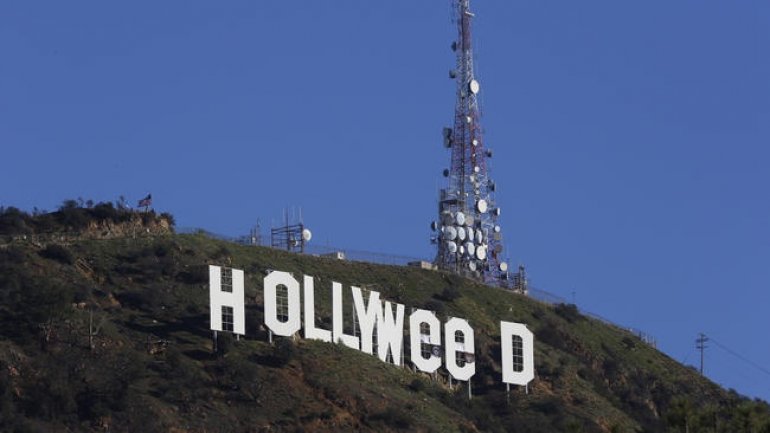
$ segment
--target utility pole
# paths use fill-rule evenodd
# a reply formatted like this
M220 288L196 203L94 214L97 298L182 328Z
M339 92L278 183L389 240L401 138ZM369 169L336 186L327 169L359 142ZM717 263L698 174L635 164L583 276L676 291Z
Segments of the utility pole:
M703 375L704 367L704 350L709 346L705 346L707 341L708 343L709 339L704 333L699 333L698 337L696 340L696 347L700 352L700 374Z

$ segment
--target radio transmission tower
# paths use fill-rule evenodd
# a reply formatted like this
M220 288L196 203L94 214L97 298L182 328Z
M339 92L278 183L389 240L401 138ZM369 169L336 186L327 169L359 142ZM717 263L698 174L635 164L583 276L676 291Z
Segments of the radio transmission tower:
M454 20L458 29L458 37L450 46L456 54L456 67L449 72L450 78L456 80L456 101L453 126L443 129L444 146L451 152L450 167L442 172L447 179L447 188L441 189L438 205L438 220L432 223L433 235L432 240L437 246L436 264L440 268L496 285L509 286L508 264L502 260L503 245L501 228L498 223L501 211L494 199L495 183L490 176L488 161L492 156L492 151L485 146L480 119L479 95L480 85L474 74L474 67L471 25L474 15L469 8L469 0L453 0Z

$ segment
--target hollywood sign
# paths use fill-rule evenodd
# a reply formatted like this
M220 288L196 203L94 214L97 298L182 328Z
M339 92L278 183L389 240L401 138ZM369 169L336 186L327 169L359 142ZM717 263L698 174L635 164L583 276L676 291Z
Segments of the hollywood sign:
M304 275L302 285L303 300L300 295L300 282L289 272L272 271L264 279L264 324L274 335L288 337L295 335L304 327L304 338L339 344L374 355L374 340L376 336L376 355L386 363L389 357L395 365L401 365L401 354L404 348L405 305L380 300L379 292L370 290L367 300L359 287L350 286L356 318L360 329L360 336L347 334L343 331L343 288L340 283L332 282L332 329L320 329L315 322L315 290L313 277ZM469 381L476 371L474 330L465 319L454 317L448 319L442 326L434 312L415 308L408 318L410 361L418 371L433 374L442 364L455 380ZM222 267L209 265L210 289L210 326L212 330L245 335L244 272L237 269L227 269L228 277L224 281ZM523 323L500 321L502 379L504 383L524 386L534 379L534 336ZM286 292L285 311L278 312L278 287L284 287Z

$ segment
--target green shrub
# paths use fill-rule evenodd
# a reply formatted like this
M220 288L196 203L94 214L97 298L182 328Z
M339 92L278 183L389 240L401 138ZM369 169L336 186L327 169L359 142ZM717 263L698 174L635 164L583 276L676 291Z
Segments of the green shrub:
M622 344L624 345L626 349L631 350L635 349L636 347L636 342L631 337L625 336L622 340Z
M170 213L166 212L160 214L160 219L165 219L168 223L170 227L175 227L176 225L175 217Z
M296 355L297 351L295 346L291 338L279 338L275 344L272 357L275 365L279 367L282 367L289 363Z
M204 284L208 283L209 277L208 267L200 265L202 266L192 266L188 269L180 272L176 275L175 279L180 282L185 284L192 285Z
M418 378L416 378L411 381L409 385L409 389L415 392L419 392L424 390L425 389L425 385L424 381Z
M446 307L444 303L440 301L436 300L428 300L430 301L426 302L425 307L428 310L433 311L440 315L444 314L446 310Z
M49 259L68 265L72 265L74 262L74 258L71 252L67 248L57 244L50 244L43 249L39 252L40 256Z
M570 323L573 323L583 318L580 314L576 305L574 304L568 304L560 303L555 306L555 313Z
M444 289L438 297L438 298L448 302L452 302L460 297L461 297L461 292L457 288L453 286L449 286Z
M403 409L399 407L389 407L381 412L376 414L371 417L371 421L381 421L386 425L398 429L407 429L411 427L414 421L412 416Z
M10 207L6 208L0 208L0 234L11 235L32 232L28 226L31 219L30 215L14 207Z
M232 334L228 332L217 332L216 351L217 355L222 356L230 352L233 348L235 344L235 340Z
M92 208L91 213L96 219L103 220L107 220L118 221L118 211L111 202L103 202L95 205L93 209Z

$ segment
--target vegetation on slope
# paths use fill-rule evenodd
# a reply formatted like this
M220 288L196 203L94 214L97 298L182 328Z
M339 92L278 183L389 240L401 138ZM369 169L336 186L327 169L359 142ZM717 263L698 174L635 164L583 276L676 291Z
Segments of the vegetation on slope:
M142 212L129 208L122 197L116 203L108 202L98 202L68 199L64 201L57 211L51 213L35 209L31 214L14 207L0 208L0 240L25 238L26 236L61 234L95 238L102 238L137 234L135 229L140 228L142 233L159 234L169 234L175 224L173 216L168 213L157 214L152 210ZM125 229L133 229L133 233Z
M439 272L303 256L265 248L234 245L196 235L172 235L137 239L81 240L65 245L41 245L17 240L0 248L0 431L174 431L178 432L295 431L404 431L631 432L770 432L770 409L765 402L750 400L724 390L626 332L580 315L573 305L550 306L510 293ZM262 279L270 268L315 276L317 317L321 325L330 328L331 280L378 289L385 299L436 311L442 319L452 316L467 318L476 331L477 373L473 380L474 399L468 401L465 385L450 390L446 384L410 370L383 363L371 356L334 344L279 338L271 345L262 324ZM247 338L238 341L221 334L215 354L208 328L208 264L232 266L246 271ZM500 379L498 320L523 322L534 331L537 377L527 393L515 388L508 396Z

